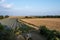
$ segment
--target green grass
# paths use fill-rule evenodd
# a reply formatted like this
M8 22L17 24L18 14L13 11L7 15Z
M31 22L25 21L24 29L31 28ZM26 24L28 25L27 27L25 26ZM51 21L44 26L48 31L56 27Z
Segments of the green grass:
M29 32L29 30L35 30L35 29L25 24L23 24L21 28L20 26L20 30L23 32Z

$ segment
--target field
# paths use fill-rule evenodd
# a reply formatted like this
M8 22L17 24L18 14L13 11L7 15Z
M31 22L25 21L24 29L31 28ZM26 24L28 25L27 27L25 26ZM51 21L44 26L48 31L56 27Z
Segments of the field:
M40 25L44 25L48 27L47 28L56 30L60 31L60 18L35 18L33 19L21 19L21 20L26 22L37 26L38 28Z

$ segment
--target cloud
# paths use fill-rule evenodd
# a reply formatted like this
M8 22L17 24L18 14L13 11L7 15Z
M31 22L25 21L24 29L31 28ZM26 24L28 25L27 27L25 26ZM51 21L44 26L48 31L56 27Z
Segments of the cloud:
M1 6L5 8L12 8L13 4L2 4Z
M0 9L1 7L4 8L12 8L13 4L9 3L11 4L5 3L6 0L0 0Z
M0 0L0 4L1 3L5 2L5 0Z
M12 9L13 5L12 3L8 3L4 2L7 0L0 0L0 15L8 15L6 14L12 15L10 14Z

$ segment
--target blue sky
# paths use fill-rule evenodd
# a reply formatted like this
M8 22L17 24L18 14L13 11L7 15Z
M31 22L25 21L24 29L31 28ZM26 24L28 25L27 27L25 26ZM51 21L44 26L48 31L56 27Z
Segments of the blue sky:
M18 16L24 16L29 15L27 16L36 15L60 15L60 0L0 0L0 15L5 15Z

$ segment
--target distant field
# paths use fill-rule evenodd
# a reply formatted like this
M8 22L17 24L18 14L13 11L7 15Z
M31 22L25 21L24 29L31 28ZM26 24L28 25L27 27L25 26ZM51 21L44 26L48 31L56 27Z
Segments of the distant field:
M46 25L48 27L46 28L58 30L60 31L60 18L37 18L33 19L20 19L28 23L35 25L39 27L41 25Z

